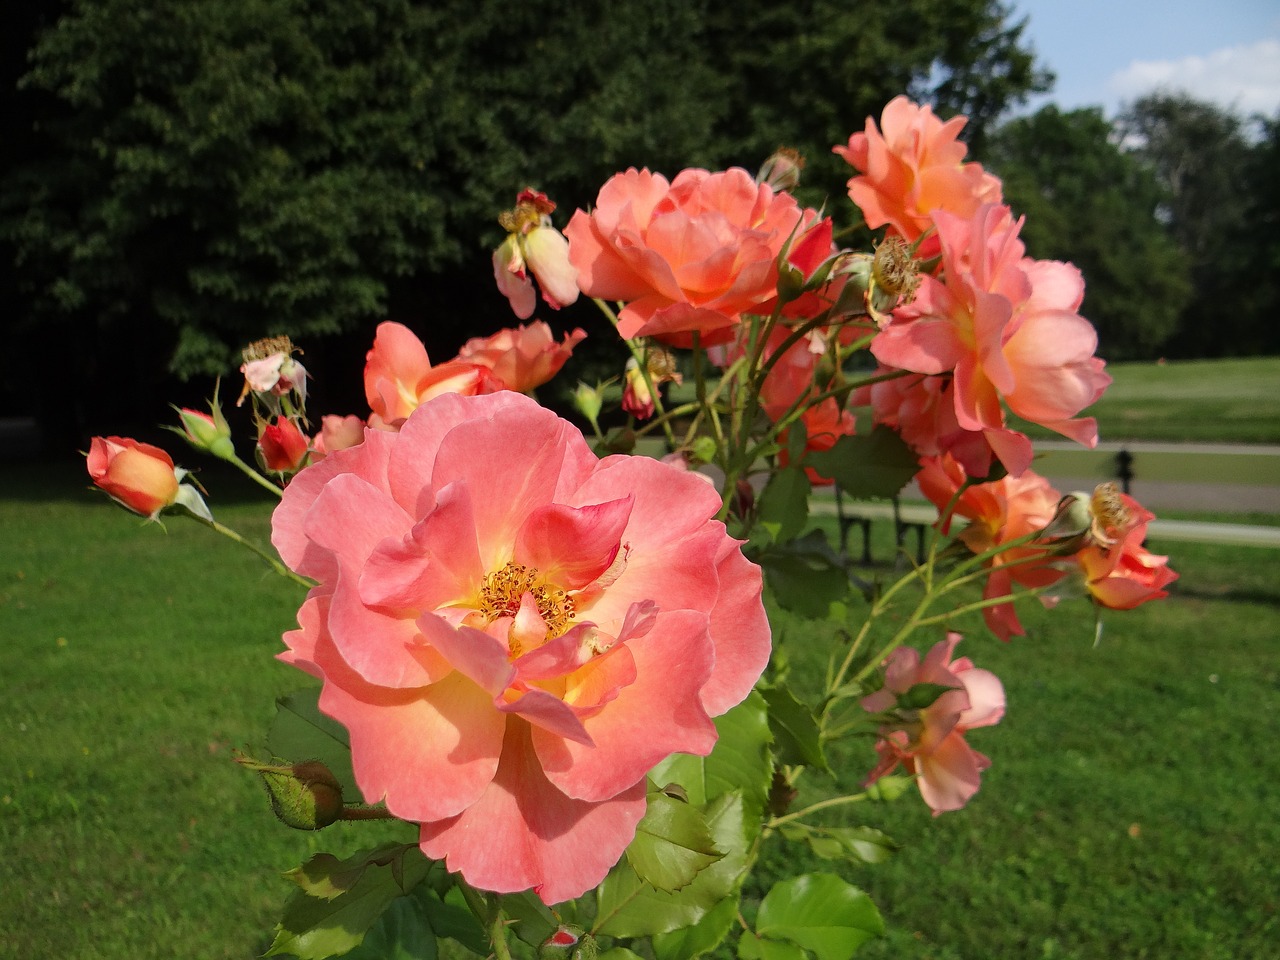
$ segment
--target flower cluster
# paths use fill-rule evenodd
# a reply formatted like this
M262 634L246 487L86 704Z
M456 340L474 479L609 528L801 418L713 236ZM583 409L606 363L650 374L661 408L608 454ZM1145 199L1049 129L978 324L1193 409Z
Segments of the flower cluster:
M847 195L866 226L885 231L871 251L843 249L831 215L805 208L790 193L803 164L793 151L778 152L755 178L745 170L685 170L672 177L631 168L604 183L591 210L575 210L561 234L553 202L531 187L498 219L506 235L493 255L495 282L519 319L593 297L629 354L607 381L571 393L595 443L532 394L554 378L586 334L577 327L560 338L541 320L466 341L451 360L433 364L422 340L394 321L378 325L365 361L366 416L324 416L313 430L306 419L307 374L286 337L256 343L245 351L241 400L252 398L258 470L239 460L216 396L208 412L179 410L180 432L194 446L240 467L278 496L269 562L308 590L280 658L319 679L318 709L346 728L354 786L367 806L349 817L343 786L311 756L245 765L302 789L308 812L295 823L321 827L335 820L383 816L413 824L422 856L441 861L468 894L532 890L549 905L604 885L636 891L614 905L622 920L596 918L606 935L660 934L696 924L714 904L737 897L760 843L778 829L782 837L815 836L808 814L862 794L789 812L804 768L827 740L852 731L876 745L863 786L886 796L891 772L904 768L935 814L964 807L991 761L967 744L967 732L999 722L1005 689L993 674L955 656L954 618L979 613L1001 639L1025 633L1014 602L1031 593L1050 606L1077 589L1094 608L1128 609L1165 595L1176 574L1143 546L1151 514L1129 496L1106 484L1089 494L1058 492L1032 470L1032 442L1010 424L1017 418L1096 445L1097 424L1083 414L1109 383L1082 301L1082 275L1070 264L1028 258L999 179L965 159L961 118L944 122L928 108L898 97L836 151L854 168ZM927 558L858 606L847 569L804 530L811 487L840 482L863 496L895 497L911 479L939 510ZM158 448L117 437L94 438L89 474L113 499L151 519L181 507L222 531L172 460ZM763 601L767 585L780 605L810 616L865 608L810 706L771 668L772 632ZM680 908L647 924L627 913L640 890ZM907 595L917 604L900 630L872 630L878 618ZM557 918L544 947L595 944ZM496 937L503 937L502 904L467 901ZM905 643L914 628L947 629L924 655ZM656 456L630 456L640 437L665 441ZM312 811L316 783L324 792L324 825ZM796 744L769 746L772 726Z

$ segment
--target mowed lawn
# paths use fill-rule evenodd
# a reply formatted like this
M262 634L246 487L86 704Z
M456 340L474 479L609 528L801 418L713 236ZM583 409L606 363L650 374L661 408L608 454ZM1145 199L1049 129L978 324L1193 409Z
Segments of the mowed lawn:
M1132 362L1107 365L1114 381L1099 402L1084 412L1097 418L1102 439L1109 441L1157 441L1217 443L1280 443L1280 356L1206 361ZM1032 428L1032 436L1057 437L1051 433Z

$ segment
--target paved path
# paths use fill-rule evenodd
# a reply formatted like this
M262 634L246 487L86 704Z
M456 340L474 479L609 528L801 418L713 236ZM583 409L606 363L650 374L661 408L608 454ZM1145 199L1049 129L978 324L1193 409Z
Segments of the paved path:
M1148 535L1153 540L1210 543L1280 549L1280 526L1265 526L1156 519L1148 525ZM845 515L868 517L874 519L893 519L893 505L881 502L871 503L845 500ZM904 503L900 508L900 518L907 523L932 524L937 516L937 510L930 504ZM833 517L837 513L834 497L819 491L811 502L811 513Z

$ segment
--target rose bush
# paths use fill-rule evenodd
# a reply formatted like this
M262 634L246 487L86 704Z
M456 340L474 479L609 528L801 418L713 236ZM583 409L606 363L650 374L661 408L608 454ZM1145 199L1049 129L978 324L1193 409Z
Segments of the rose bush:
M673 751L705 755L716 741L712 719L745 698L768 661L771 637L761 601L761 576L715 520L721 499L704 478L653 460L619 456L598 460L575 428L521 395L505 392L482 397L442 396L418 408L396 433L369 430L362 445L336 452L294 478L273 517L273 542L290 568L319 582L304 604L283 657L323 679L320 706L350 731L354 771L364 797L421 826L421 847L480 888L509 892L533 887L547 903L575 897L600 882L630 841L645 809L645 774Z

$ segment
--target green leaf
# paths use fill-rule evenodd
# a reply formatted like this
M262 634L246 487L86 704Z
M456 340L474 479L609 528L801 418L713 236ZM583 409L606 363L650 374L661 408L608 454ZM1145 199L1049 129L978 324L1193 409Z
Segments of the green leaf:
M312 896L300 889L290 897L267 956L292 954L301 960L320 960L349 952L358 945L392 902L414 890L426 877L431 864L416 847L405 845L395 854L370 851L329 865L345 876L338 883L348 883L339 894L330 898ZM362 857L366 866L352 882L350 871Z
M846 435L839 438L830 450L811 452L806 463L822 476L836 480L842 492L855 499L887 499L897 496L920 469L917 456L895 431L883 426L877 426L868 434Z
M788 688L781 687L767 687L760 690L768 706L769 725L774 737L774 749L779 761L784 764L813 766L823 770L829 770L823 751L818 725L811 709L795 697Z
M772 763L769 747L771 740L766 704L759 692L753 691L743 702L715 720L718 738L710 755L705 758L676 753L658 764L649 775L656 784L678 783L683 788L690 803L699 807L730 791L739 790L749 815L758 821L766 806L772 775Z
M723 856L715 847L701 809L656 790L648 793L646 813L638 825L635 838L626 850L627 859L639 878L656 889L671 892L687 887L700 872Z
M900 849L899 844L881 831L867 826L845 827L788 824L781 827L780 831L788 840L806 842L815 854L825 859L837 859L874 864L884 862Z
M806 960L806 954L801 948L793 944L761 939L751 932L747 930L738 942L738 957L742 960Z
M520 940L532 946L540 947L558 927L558 922L555 916L541 899L528 890L520 893L503 895L498 899L503 915L511 922L510 928Z
M396 898L367 932L359 946L344 955L345 960L435 960L438 956L438 944L430 922L426 906L422 897L414 895Z
M774 473L761 495L759 506L759 518L761 522L773 525L775 543L788 541L799 535L808 526L810 483L804 470L798 466L792 466Z
M624 947L616 946L598 955L597 960L643 960L640 956L631 950Z
M609 873L598 889L595 933L621 937L648 936L670 932L697 923L738 888L747 865L747 852L759 823L754 819L748 824L741 795L736 792L722 796L706 810L706 821L716 848L724 853L722 858L701 871L690 885L674 893L657 890L640 879L628 861L624 860Z
M652 945L656 960L690 960L717 947L724 939L732 927L738 911L739 897L733 896L723 900L709 911L696 924L652 937Z
M764 570L767 583L781 606L797 614L811 618L827 618L832 604L843 599L849 593L850 579L843 562L830 547L823 531L816 529L787 543L771 547L754 557Z
M341 724L320 712L318 706L319 688L300 690L277 700L277 712L267 737L267 746L271 753L293 763L309 760L319 760L327 766L342 786L344 796L351 798L359 796L352 767L349 742L347 732Z
M455 886L448 892L443 901L434 896L424 898L427 915L432 929L438 938L452 939L470 951L484 957L492 951L487 933L466 905L462 892Z
M371 849L361 851L345 859L340 859L328 853L316 854L304 864L285 873L286 878L290 879L308 896L329 900L347 892L357 884L370 864L387 865L410 850L418 848L408 844L387 843Z
M756 932L762 940L788 941L816 954L819 960L848 960L862 943L884 933L884 924L876 907L865 893L836 876L829 874L806 874L774 885L762 902L756 920Z

